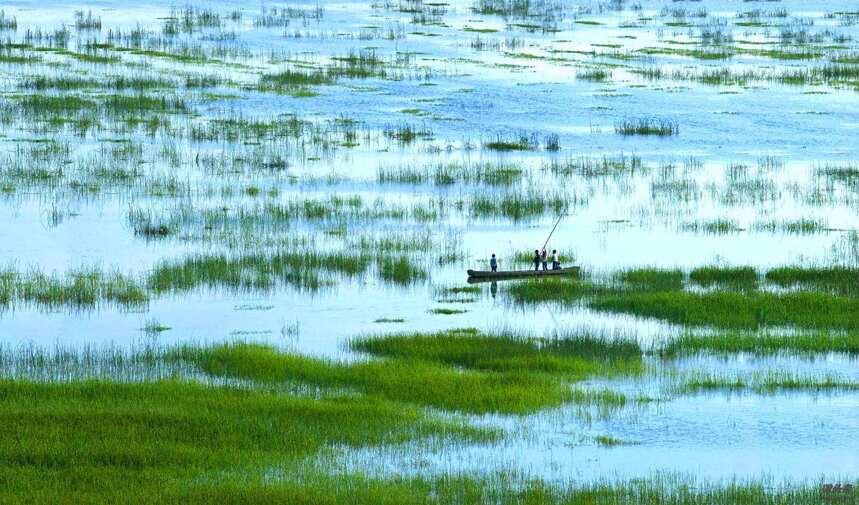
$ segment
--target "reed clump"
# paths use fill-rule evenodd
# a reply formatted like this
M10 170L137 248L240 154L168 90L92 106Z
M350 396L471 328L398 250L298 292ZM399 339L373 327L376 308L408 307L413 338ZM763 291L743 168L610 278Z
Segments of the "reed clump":
M622 135L650 135L663 137L667 136L671 136L679 134L679 124L676 120L653 118L640 118L636 119L631 119L623 120L615 124L615 132Z

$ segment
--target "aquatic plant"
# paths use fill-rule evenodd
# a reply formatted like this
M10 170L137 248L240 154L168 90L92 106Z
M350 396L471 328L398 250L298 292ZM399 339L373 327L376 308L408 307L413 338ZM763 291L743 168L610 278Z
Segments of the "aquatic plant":
M326 282L325 274L356 275L364 273L371 262L371 257L334 252L309 254L299 251L283 251L266 254L250 254L233 257L221 254L193 255L177 261L162 261L153 268L147 279L147 287L155 293L182 292L203 287L238 291L249 290L269 291L280 283L300 289L312 290L321 288Z
M691 393L719 390L730 391L752 391L758 393L774 394L779 391L792 390L815 391L852 391L859 390L859 383L831 375L821 376L810 376L788 371L771 371L764 373L757 373L750 376L734 376L723 374L698 373L674 386L674 392Z
M581 378L604 371L603 366L630 371L640 366L642 352L637 342L618 338L605 338L584 333L558 334L548 338L539 338L528 335L509 332L483 334L472 327L431 334L421 333L386 335L356 338L350 342L350 348L376 355L401 359L421 359L475 370L514 371L536 371L560 373L572 378Z
M474 413L497 412L523 414L561 403L569 398L569 390L551 379L529 374L504 374L486 371L458 371L451 367L409 359L361 362L344 364L293 354L281 353L267 346L248 344L230 344L211 348L184 348L177 351L177 358L194 363L209 374L248 379L265 383L280 383L295 382L330 388L354 388L372 397Z
M21 272L13 267L8 267L0 271L0 307L7 307L18 303L31 304L43 308L59 308L68 307L78 309L92 308L101 303L117 305L128 308L143 306L148 302L149 296L145 289L132 277L124 275L117 271L107 272L95 266L84 266L66 272L62 275L55 273L47 274L35 269Z
M791 287L798 286L821 290L830 290L841 293L854 294L859 290L859 268L848 266L835 266L822 266L804 267L788 266L775 268L767 271L765 275L766 280L784 287Z
M640 118L636 119L628 119L615 123L615 132L624 135L642 135L671 136L679 134L679 125L676 120L653 118Z
M769 333L734 332L719 333L711 335L686 333L670 339L658 352L664 356L675 356L692 355L700 353L731 354L744 352L758 354L789 354L796 353L805 354L839 352L851 354L859 354L859 335L853 333L833 332L818 332L782 335Z
M210 502L216 494L227 496L241 480L212 480L201 488L187 485L186 481L220 474L225 476L239 468L251 471L264 461L274 465L298 461L331 444L359 447L382 443L394 443L434 436L452 438L486 438L478 431L427 416L416 409L375 398L343 397L317 399L303 398L277 392L201 385L196 383L169 380L151 383L81 382L44 384L21 381L0 383L3 423L9 435L1 444L4 464L0 479L13 483L4 491L11 503L26 495L44 503L71 500L76 502L121 501L128 503L151 503L159 501Z
M658 291L667 290L669 291L682 289L685 275L680 269L636 268L619 271L612 274L613 279L636 290L653 290Z
M699 325L726 328L741 328L754 329L764 326L795 326L801 328L825 328L851 330L859 328L859 300L816 292L769 293L765 292L740 293L729 291L715 291L703 293L679 292L651 292L611 294L590 299L588 305L597 310L651 317L682 325Z
M708 287L716 285L743 287L755 287L758 281L758 272L753 268L748 266L740 267L706 266L693 269L689 274L690 280L702 286Z

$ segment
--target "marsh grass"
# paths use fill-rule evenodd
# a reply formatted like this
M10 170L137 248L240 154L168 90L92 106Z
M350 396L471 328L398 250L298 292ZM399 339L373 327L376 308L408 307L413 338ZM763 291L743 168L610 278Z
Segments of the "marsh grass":
M681 226L681 230L690 232L703 233L715 235L724 235L743 231L735 221L727 219L715 219L713 220L685 223Z
M149 212L138 210L129 213L128 220L136 236L142 236L148 240L161 239L178 234L178 224L168 218L166 219Z
M17 30L17 21L16 17L12 16L7 16L5 12L0 8L0 30Z
M554 158L550 162L542 164L542 169L561 175L570 175L577 174L586 177L593 177L619 175L627 175L645 168L640 157L634 154L621 153L613 156L605 155L601 158L591 158L585 157L560 159Z
M517 137L504 137L500 135L494 140L483 143L484 148L495 151L530 151L538 149L539 145L538 138L534 135L528 135L522 134Z
M640 118L636 119L631 119L623 120L615 124L615 132L622 135L642 135L665 136L671 136L679 134L679 125L677 121L668 119L650 118Z
M388 167L380 167L377 172L377 180L382 183L424 184L430 182L438 186L447 186L458 183L483 184L491 186L510 186L520 181L524 175L523 169L515 165L488 163L455 163L439 164L421 167L406 166Z
M678 269L639 268L637 269L629 269L614 273L612 276L614 280L630 287L635 290L672 291L683 289L684 273Z
M527 373L505 374L488 371L460 371L448 366L412 359L403 359L359 362L346 364L279 352L270 347L251 344L228 344L211 348L184 348L177 351L177 358L194 363L210 375L247 379L262 383L276 383L295 382L321 387L354 389L371 397L472 413L498 412L516 414L523 414L558 405L569 399L569 389L549 378Z
M567 211L570 206L576 203L568 194L557 192L553 194L547 194L531 190L521 190L490 195L481 193L474 196L468 203L469 213L474 217L497 218L504 217L515 221L519 221L537 218L549 212L558 215Z
M595 68L593 69L588 69L580 71L576 73L576 78L579 79L596 82L604 82L612 79L612 71L610 70L599 68Z
M751 391L756 393L773 394L783 391L809 391L814 392L831 391L854 391L859 390L859 383L831 375L818 376L814 375L804 375L799 373L787 371L772 371L764 373L756 373L749 376L732 376L723 374L703 373L698 373L674 386L675 392L694 393L705 391Z
M311 96L315 93L309 88L312 86L330 85L336 80L333 76L321 70L301 69L287 69L278 73L262 75L259 79L258 84L259 89L265 91L272 91L290 95L307 96Z
M859 268L847 266L839 266L794 267L780 267L769 270L765 275L766 280L782 287L799 287L830 291L843 294L856 295L859 291Z
M80 382L49 384L15 381L0 381L0 417L8 436L0 440L0 478L6 483L3 500L9 503L119 502L135 504L154 503L352 503L364 505L519 504L540 505L590 503L617 505L632 503L715 505L719 504L778 505L821 502L830 499L819 487L791 487L760 481L708 484L665 475L654 478L575 485L552 484L506 471L487 475L447 474L430 477L376 477L345 472L312 457L332 447L353 448L435 439L483 442L494 440L498 434L430 416L420 409L371 397L342 396L314 399L265 390L207 386L194 383L167 380L149 383ZM850 500L851 493L836 498Z
M35 94L16 97L17 107L18 112L29 118L43 118L47 116L64 122L72 120L68 115L83 116L89 123L97 123L99 118L102 114L114 118L141 120L140 115L145 113L162 114L174 114L187 112L188 108L184 100L178 97L158 96L152 96L141 93L128 95L124 94L111 94L100 96L98 100L67 94L59 95ZM0 107L8 107L9 104L0 103Z
M544 349L534 341L507 340L462 346L460 341L445 341L451 337L477 338L475 330L458 330L442 336L437 346L409 335L361 340L390 358L382 361L344 364L280 352L266 346L236 343L208 347L146 348L137 353L42 353L35 351L0 353L6 371L10 365L65 370L72 364L155 365L161 361L191 363L213 376L243 380L242 386L208 385L169 378L130 382L64 380L48 383L3 379L0 383L0 418L8 435L0 443L5 500L11 503L44 502L205 503L338 503L443 504L521 503L542 504L596 502L621 505L646 497L649 503L714 504L736 502L766 505L814 502L824 497L817 488L784 488L762 482L719 487L663 476L656 479L581 485L550 484L509 473L476 476L402 477L390 475L376 479L336 471L315 457L334 447L350 449L434 440L484 443L497 441L501 433L468 426L457 417L437 416L413 405L429 405L478 412L531 412L566 398L577 402L622 406L628 401L617 392L559 388L545 376L523 374L520 370L538 371L548 357L568 359L607 354L623 358L641 354L638 348L600 344ZM682 392L757 387L763 392L785 389L833 390L853 387L834 378L809 378L781 373L750 381L703 376L683 384ZM328 392L321 395L294 395L279 387L293 381L317 385ZM604 436L597 443L614 446L619 440ZM360 390L363 395L345 393L342 388Z
M8 435L0 444L3 464L0 479L9 483L4 490L4 502L15 503L24 496L42 503L120 501L126 503L190 502L209 503L217 496L238 500L243 493L233 486L246 487L250 480L262 479L265 467L294 463L331 444L358 447L383 443L397 443L431 436L452 439L485 439L487 434L446 421L431 418L416 409L369 397L342 397L330 399L307 399L276 392L208 386L187 382L165 380L151 383L78 382L55 384L1 381L2 422ZM270 494L260 487L253 494L265 501ZM188 486L189 480L200 480L198 485Z
M628 293L599 296L588 301L588 305L597 310L656 318L680 325L709 326L721 328L736 328L755 329L766 326L794 326L799 328L859 330L859 300L816 292L793 292L780 294L764 292L741 293L729 291L714 291L703 293L677 292Z
M825 221L812 219L803 218L798 220L788 221L769 221L755 224L754 228L756 231L781 232L793 235L812 235L829 231L829 227Z
M712 335L687 333L671 339L659 350L659 354L668 357L700 354L698 353L732 354L743 352L762 355L779 354L820 354L834 352L849 354L859 354L859 335L851 333L829 332L802 333L794 335L783 335L767 333L730 332L728 333L717 333Z
M140 330L145 333L151 335L156 335L166 331L173 329L168 326L153 318L146 321L145 326Z
M8 205L49 202L52 227L78 210L143 205L140 215L129 217L129 234L177 242L148 244L147 249L211 251L159 262L138 277L87 267L60 274L6 269L0 275L0 304L48 307L136 306L153 296L196 289L269 291L285 285L311 290L340 279L374 274L387 283L406 285L423 280L440 244L407 234L360 237L360 230L395 220L393 231L411 225L437 231L446 209L462 212L462 217L528 219L577 203L571 185L558 192L483 192L446 205L385 203L364 197L278 199L278 190L294 184L296 191L338 192L354 180L295 179L321 166L361 165L365 149L387 160L389 144L401 143L404 154L442 154L448 139L415 142L430 135L435 115L423 126L396 124L370 131L361 125L365 114L326 123L307 102L307 118L277 113L296 104L273 93L307 97L346 79L415 78L415 83L389 81L360 97L376 108L392 90L446 93L449 82L438 79L439 88L418 88L435 66L458 81L462 63L446 58L408 75L399 72L414 61L433 62L435 54L409 56L410 44L387 44L371 30L321 24L322 6L264 8L262 16L207 7L175 8L158 30L113 28L102 38L100 17L82 12L58 28L17 30L17 20L0 12L0 55L9 94L0 101L6 144L31 135L43 145L12 163L0 160ZM569 380L640 370L640 347L579 334L545 338L464 331L374 337L376 361L344 363L315 359L248 343L183 349L169 355L203 385L159 376L91 376L99 381L84 382L65 368L158 367L163 355L29 356L31 365L57 369L57 385L9 379L0 382L0 503L174 503L553 504L557 503L786 504L855 501L856 495L827 496L814 486L789 488L764 480L713 485L690 478L583 484L549 483L505 472L374 478L369 464L366 474L346 474L337 468L318 469L307 463L325 449L411 442L420 437L483 442L494 435L459 424L455 416L434 417L425 407L474 413L532 413L565 403L624 405L621 393L570 388ZM510 285L520 299L587 305L613 297L641 296L637 304L607 309L699 324L713 318L752 323L844 326L856 311L844 296L856 281L853 272L774 272L758 282L780 287L775 294L733 293L734 298L704 301L683 291L687 273L640 269L607 281L568 279ZM731 41L730 29L706 25L692 9L673 9L671 24L687 27L692 43L683 56L716 61L743 54L792 61L789 67L666 66L653 53L651 77L691 80L720 86L761 81L857 87L856 56L798 40L834 36L776 24L760 15L745 16L738 22L771 29L771 39L784 41L754 54ZM579 8L555 1L478 0L474 11L504 17L497 25L513 31L485 44L508 52L536 40L517 29L550 33L557 25L591 31L598 22L581 18L622 9L621 1ZM440 164L393 170L392 179L454 188L459 183L513 187L529 174L515 164ZM815 336L738 336L731 341L671 343L678 355L700 348L856 353L853 334L822 332ZM389 41L406 36L399 23L426 24L424 35L445 35L446 5L409 1L370 5L374 22L397 22ZM545 155L551 175L622 178L646 169L637 156L563 161ZM559 151L558 136L511 135L487 142L485 150L530 152L497 156L536 159L538 150ZM248 247L282 240L307 228L344 248L323 253ZM129 154L127 165L112 156L97 163L80 162L91 143L130 138L146 156ZM249 51L243 34L268 28L275 37L295 37L321 58L275 47ZM637 55L622 51L579 56L624 59L624 67L606 66L580 72L578 77L600 82L635 69ZM696 268L687 280L718 289L735 289L737 274ZM766 201L758 181L739 181L730 188L739 200ZM372 45L393 56L385 60L369 49L325 59L328 48ZM793 289L823 290L817 306L803 298L779 308ZM806 388L813 382L801 377L775 377L764 386ZM328 88L327 104L354 98L358 88ZM219 85L250 101L212 103ZM634 4L619 27L650 23ZM289 383L308 384L316 398L285 393ZM661 135L660 125L631 125L630 134ZM809 234L815 226L800 221L775 228ZM827 179L847 187L853 176L846 167ZM832 23L854 23L855 13L833 13ZM265 70L264 65L287 59L287 70ZM166 326L150 319L143 328L155 334ZM149 170L164 163L171 174L160 178ZM444 296L471 294L470 288L445 290ZM542 66L556 61L519 52ZM162 209L174 205L200 207L174 213ZM243 118L223 109L235 107L255 116ZM158 147L168 137L177 147ZM803 58L822 58L808 67ZM4 375L14 367L3 360Z
M380 278L386 281L401 285L410 285L417 281L423 280L428 277L428 273L422 268L414 264L408 257L402 256L395 258L386 257L378 258L377 263Z
M124 275L117 271L106 272L96 266L85 266L67 272L61 275L56 273L47 274L34 269L22 272L12 267L8 267L0 272L0 306L7 307L20 303L29 304L44 308L54 309L64 307L79 309L92 308L101 303L117 305L126 308L133 308L143 306L149 301L149 293L132 277Z
M475 295L481 293L482 289L480 286L455 286L453 287L439 287L433 290L436 294L445 295L450 295L471 294Z
M42 75L34 75L17 81L19 88L43 91L52 90L63 91L105 89L121 91L130 90L141 92L146 90L161 89L169 89L176 86L169 80L156 78L143 75L133 76L118 75L100 79L65 75L61 77Z
M501 372L520 372L531 371L560 374L569 379L578 380L607 371L610 367L627 372L640 369L642 352L636 341L602 338L586 334L557 335L551 338L539 338L507 332L503 333L483 334L472 327L431 334L421 333L376 336L353 339L349 344L352 349L390 358L425 360L468 369Z
M601 446L606 447L614 447L624 445L632 445L635 443L625 441L611 436L603 435L599 435L595 437L596 443Z
M589 281L574 279L561 279L548 278L544 279L534 279L512 283L506 287L506 291L516 303L529 303L552 302L567 305L575 305L583 302L585 298L606 289Z
M707 266L695 268L689 273L689 277L692 282L705 287L709 287L719 285L741 288L756 288L758 281L758 272L753 268L748 266L740 267Z
M409 124L403 123L396 125L389 125L384 128L383 132L385 136L400 143L405 144L413 142L419 138L431 137L432 133L426 126L420 127L413 126Z
M428 312L435 315L455 315L467 313L468 311L464 309L459 309L444 307L438 307L429 310Z
M855 164L844 164L826 163L815 168L815 176L831 181L840 183L851 189L859 189L859 166Z
M147 287L155 293L184 292L203 287L211 289L225 289L238 292L250 290L270 291L280 284L292 286L299 289L314 290L323 287L328 281L323 274L335 274L349 276L362 275L371 263L371 258L343 253L309 253L289 251L266 254L250 254L234 257L223 255L195 255L176 261L164 261L155 266L147 278ZM400 279L401 272L395 271L390 273L391 279Z
M806 289L774 292L758 290L760 274L750 267L713 267L695 268L693 282L718 289L700 292L678 289L684 275L675 270L637 269L611 274L608 279L531 279L508 284L505 291L515 303L538 303L551 302L574 306L581 304L595 310L649 317L684 326L709 326L719 328L754 330L764 327L786 326L806 329L851 331L859 327L859 319L855 316L859 301L855 296L852 269L819 269L788 268L771 270L763 277L769 282L786 287L798 285Z

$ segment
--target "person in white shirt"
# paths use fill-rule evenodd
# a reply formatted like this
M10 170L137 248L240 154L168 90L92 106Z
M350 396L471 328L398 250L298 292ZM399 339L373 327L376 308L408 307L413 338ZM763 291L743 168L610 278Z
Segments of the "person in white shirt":
M552 253L552 269L555 270L560 270L561 268L560 266L559 255L556 249L554 249Z

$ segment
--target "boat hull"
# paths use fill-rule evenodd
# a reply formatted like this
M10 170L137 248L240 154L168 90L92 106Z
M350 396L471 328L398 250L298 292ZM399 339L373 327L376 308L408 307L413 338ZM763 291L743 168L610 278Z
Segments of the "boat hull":
M571 275L577 275L579 271L579 266L574 266L555 270L538 271L532 270L502 271L495 272L487 271L467 270L468 278L468 282L482 282L500 280L521 278L558 276Z

